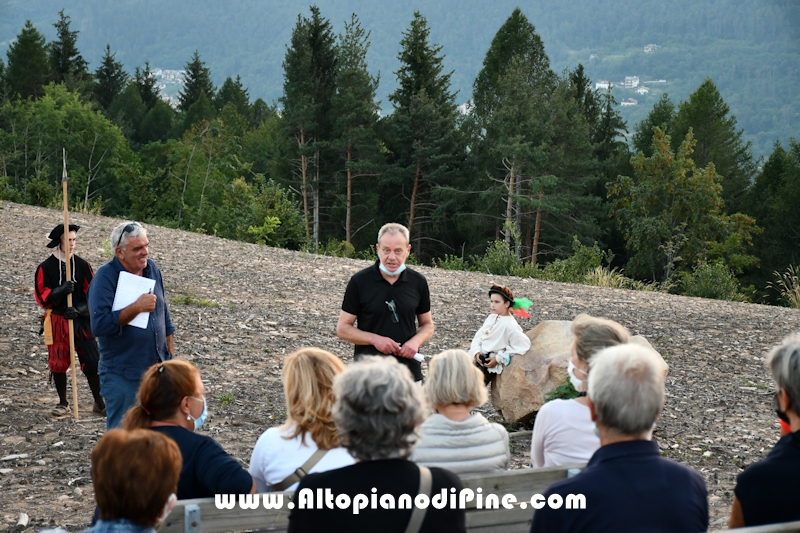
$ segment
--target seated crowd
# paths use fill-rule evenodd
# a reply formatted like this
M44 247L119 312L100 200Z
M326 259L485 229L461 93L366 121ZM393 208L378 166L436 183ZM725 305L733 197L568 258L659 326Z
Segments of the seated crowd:
M287 413L285 424L266 430L255 444L248 472L210 437L197 433L207 416L206 389L195 366L175 359L154 365L144 375L135 405L126 414L122 430L109 430L92 452L92 476L100 519L89 531L152 531L179 499L273 491L295 491L295 501L317 497L326 488L349 504L335 509L296 506L289 515L289 531L328 531L466 532L465 510L450 507L422 509L408 504L417 495L457 494L464 487L458 475L508 470L510 460L508 431L473 410L488 401L484 377L466 351L450 349L431 358L426 384L419 388L409 371L392 358L367 357L345 368L339 357L318 348L303 348L287 357L281 374ZM568 374L580 397L549 402L538 413L532 434L531 459L533 467L587 463L577 476L551 484L543 496L584 494L587 507L581 511L545 506L534 513L530 532L609 531L699 532L709 528L707 491L703 478L694 470L662 457L651 437L665 402L665 375L659 355L650 348L632 342L629 332L616 322L579 315L572 326L575 337ZM738 477L730 517L730 528L800 520L793 484L800 473L800 336L791 336L768 354L767 363L776 384L775 411L789 428L765 459L746 468ZM352 503L358 494L377 494L382 505L353 513Z

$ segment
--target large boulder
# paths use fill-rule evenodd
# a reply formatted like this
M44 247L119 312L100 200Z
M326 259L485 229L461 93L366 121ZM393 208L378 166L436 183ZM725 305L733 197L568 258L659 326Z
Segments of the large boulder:
M494 380L491 393L493 405L506 423L529 422L545 402L545 396L568 379L567 367L571 354L571 348L574 338L571 332L572 321L544 321L525 334L531 339L531 348L525 354L513 356L510 363ZM631 343L649 348L658 358L658 363L665 375L668 371L668 366L662 357L643 336L637 335L631 338Z
M636 335L631 337L630 343L639 345L644 346L652 350L653 354L658 356L657 359L657 363L666 377L669 368L668 365L659 352L655 350L646 338L640 335Z
M567 365L571 355L571 347L574 337L570 330L572 322L550 320L542 322L526 334L531 339L531 347L525 354L513 356L509 365L504 368L502 373L496 376L491 389L492 403L506 423L529 422L545 402L545 396L567 380Z

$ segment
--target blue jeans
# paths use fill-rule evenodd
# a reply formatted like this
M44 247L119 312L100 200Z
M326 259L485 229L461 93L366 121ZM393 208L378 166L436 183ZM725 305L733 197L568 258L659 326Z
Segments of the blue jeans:
M123 417L127 410L136 403L136 396L140 384L140 380L129 380L118 374L108 372L100 373L101 392L106 404L107 422L107 429L112 429L120 426Z

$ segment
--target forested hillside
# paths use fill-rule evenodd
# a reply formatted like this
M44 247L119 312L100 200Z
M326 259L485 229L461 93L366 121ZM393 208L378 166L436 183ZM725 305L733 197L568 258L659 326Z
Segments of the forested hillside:
M384 222L399 221L409 226L414 261L450 269L471 269L500 274L800 306L800 145L797 134L798 55L792 5L721 2L729 11L686 5L686 11L612 7L621 17L592 33L580 25L613 18L608 13L557 7L546 14L534 8L539 25L522 8L478 14L467 5L446 12L442 3L432 7L438 26L419 11L365 6L366 19L350 13L340 27L335 23L343 6L310 6L297 13L284 7L263 14L244 0L222 8L200 2L165 13L145 0L111 7L90 1L72 11L60 9L52 23L28 4L2 4L16 16L39 15L19 23L0 63L0 199L51 207L61 205L62 153L70 179L70 207L240 240L341 256L374 257L375 233ZM596 88L601 79L616 85L611 91ZM749 118L737 117L737 110L755 109ZM174 90L165 102L165 82ZM758 118L764 129L748 129ZM763 143L763 159L752 139ZM480 19L480 33L469 29Z
M677 101L685 99L707 76L714 81L758 155L770 153L775 139L785 142L800 129L800 4L791 0L722 0L713 2L637 0L595 0L519 2L504 0L489 3L470 0L427 2L366 2L362 0L322 0L315 2L338 34L354 11L372 38L368 59L371 71L382 73L378 96L385 113L392 109L386 98L394 90L401 33L418 9L428 19L432 41L443 45L445 70L453 71L452 82L459 103L471 98L472 85L493 35L518 3L541 36L555 72L583 64L589 79L617 81L636 75L643 81L665 79L667 83L654 85L648 95L617 94L617 101L633 95L639 105L621 108L622 115L630 125L642 120L664 91ZM85 1L66 4L52 0L0 1L0 55L28 18L50 39L58 11L65 7L81 36L80 47L93 69L97 66L107 43L130 72L148 60L153 67L181 69L197 48L209 67L216 85L238 74L252 95L273 102L282 94L282 61L297 15L308 10L307 3L247 0L175 2L164 3L153 0ZM643 53L647 43L660 46L654 54Z

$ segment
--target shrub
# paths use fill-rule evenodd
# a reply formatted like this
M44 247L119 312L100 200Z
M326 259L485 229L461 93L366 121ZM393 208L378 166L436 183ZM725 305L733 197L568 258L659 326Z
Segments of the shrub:
M560 385L550 392L545 395L545 403L556 399L570 399L578 397L578 392L572 385L568 377L565 382Z
M609 265L615 255L608 250L602 251L596 242L591 247L584 245L574 235L573 240L573 255L564 259L555 260L543 269L542 278L554 281L573 283L583 283L587 274L594 269L602 266L604 262Z
M439 259L435 266L447 270L458 270L463 271L470 270L469 262L462 257L457 256L448 254L445 254L445 257L443 259Z
M691 296L722 300L742 301L746 298L739 291L739 284L733 273L727 266L720 262L710 264L704 263L696 265L690 273L680 273L681 277L678 287L680 294Z
M501 240L496 240L491 243L482 257L475 258L474 262L477 270L497 275L514 275L513 273L520 265L520 261L507 243Z
M321 254L330 256L339 257L351 258L355 257L356 253L354 246L346 241L343 240L331 239L327 243L320 251Z

